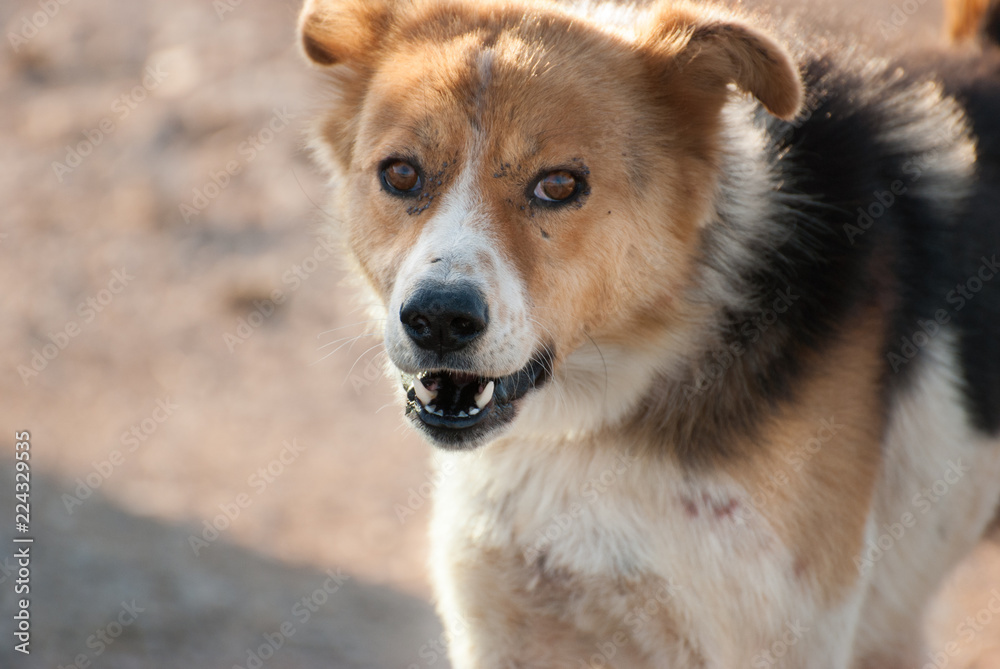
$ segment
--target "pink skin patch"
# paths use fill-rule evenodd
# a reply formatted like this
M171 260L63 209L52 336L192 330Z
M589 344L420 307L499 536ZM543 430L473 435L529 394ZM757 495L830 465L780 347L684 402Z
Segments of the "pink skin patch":
M733 517L740 506L740 502L732 498L721 500L714 499L707 493L702 493L699 500L683 494L680 499L686 515L691 518L699 518L703 512L713 518L724 519Z

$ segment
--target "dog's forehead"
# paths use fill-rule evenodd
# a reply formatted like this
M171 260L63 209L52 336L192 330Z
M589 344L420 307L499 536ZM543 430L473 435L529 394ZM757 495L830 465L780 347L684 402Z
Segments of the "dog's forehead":
M560 40L548 41L542 36L527 36L508 30L487 38L475 32L456 37L444 43L418 42L399 46L374 75L361 128L361 142L376 154L404 146L439 152L458 151L486 139L491 145L488 154L508 158L529 158L546 147L568 150L567 146L608 134L607 115L623 106L613 91L621 92L621 79L617 89L610 85L608 73L614 70L611 63L618 54L588 55L586 63Z

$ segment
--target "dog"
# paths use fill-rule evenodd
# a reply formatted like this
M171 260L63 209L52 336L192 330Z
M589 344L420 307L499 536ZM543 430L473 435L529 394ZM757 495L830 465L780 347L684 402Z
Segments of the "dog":
M951 568L980 541L1000 498L1000 85L976 67L990 58L984 38L965 55L883 60L728 9L673 0L631 4L515 0L306 0L299 24L301 49L330 94L313 124L313 148L334 183L332 202L348 252L378 307L380 329L407 420L441 453L432 524L431 573L455 668L918 667L929 658L921 630L925 606ZM984 22L987 8L973 4L953 22L956 39L990 32L957 27Z
M1000 3L995 0L952 0L945 5L947 17L946 25L948 38L954 43L958 43L979 40L980 45L995 46L1000 42Z

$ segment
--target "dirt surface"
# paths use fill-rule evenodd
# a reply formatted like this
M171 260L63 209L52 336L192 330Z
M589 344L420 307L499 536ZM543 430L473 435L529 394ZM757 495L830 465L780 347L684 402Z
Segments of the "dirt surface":
M293 44L297 3L190 0L16 0L0 4L0 21L8 40L0 49L0 335L0 560L11 554L13 536L31 536L31 656L16 654L10 628L15 607L13 561L0 562L0 667L150 667L395 668L444 667L425 572L429 449L401 426L389 383L379 377L380 351L364 334L364 314L324 236L323 185L302 149L302 125L318 96ZM1000 580L1000 552L987 543L957 576L931 621L941 649L964 616L985 609ZM16 534L12 494L15 431L30 430L32 484L30 532ZM991 621L946 666L962 666L1000 638L1000 621ZM908 30L930 34L939 10L929 4L920 8ZM871 17L889 16L889 2L865 3Z

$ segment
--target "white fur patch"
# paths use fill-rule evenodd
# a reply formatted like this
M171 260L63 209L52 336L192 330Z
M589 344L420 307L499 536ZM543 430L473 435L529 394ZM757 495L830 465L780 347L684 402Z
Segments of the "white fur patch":
M885 444L885 464L875 503L874 534L860 557L859 569L870 572L873 583L864 607L864 618L859 630L856 656L860 659L887 647L910 654L914 667L923 657L920 644L922 620L912 614L922 609L954 565L978 543L1000 500L1000 440L987 440L970 427L962 402L955 334L943 329L919 354L919 377L908 391L896 399Z
M547 574L567 574L585 581L590 588L575 588L571 612L580 632L602 642L611 629L629 630L632 662L622 667L705 666L843 667L850 652L849 643L863 594L856 589L837 610L823 610L821 627L815 623L820 607L795 574L793 555L759 513L738 513L750 493L723 474L692 475L663 460L638 458L625 443L614 441L522 441L507 437L480 452L445 454L435 503L432 564L445 620L466 608L465 599L483 595L456 591L454 564L463 572L483 552L517 549L525 564L544 564L535 577L542 582ZM503 666L516 661L528 666L549 666L528 652L508 647L503 653L462 665L460 642L458 667ZM648 606L652 595L637 583L666 583L670 596L655 603L656 615L639 625L631 616L636 609ZM798 632L775 664L767 663L770 641L791 634ZM526 622L545 611L544 599L521 607ZM620 582L620 595L609 599L601 585L610 587Z
M482 172L478 163L483 158L477 150L471 150L469 158L454 186L444 195L441 208L428 223L417 242L401 264L389 304L389 315L398 314L405 301L423 281L467 281L479 288L486 297L490 315L489 325L475 345L476 371L485 376L504 376L515 372L526 365L536 350L538 339L528 320L526 289L520 277L499 252L497 241L490 228L491 223L484 211L475 178ZM390 359L400 369L413 373L421 370L415 356L414 346L405 333L398 318L389 317L386 327L386 344Z

